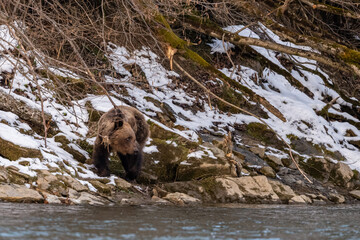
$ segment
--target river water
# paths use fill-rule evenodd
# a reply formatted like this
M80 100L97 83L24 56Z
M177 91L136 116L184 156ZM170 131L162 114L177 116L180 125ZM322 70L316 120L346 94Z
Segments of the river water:
M220 207L186 207L164 206L147 206L105 207L50 205L28 204L0 203L0 239L120 239L360 239L360 205L316 206L260 205L243 205Z

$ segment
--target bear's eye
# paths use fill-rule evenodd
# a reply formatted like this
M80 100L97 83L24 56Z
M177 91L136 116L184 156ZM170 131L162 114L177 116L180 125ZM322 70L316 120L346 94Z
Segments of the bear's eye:
M114 130L121 128L123 125L123 121L119 120L121 121L116 121L114 125Z
M130 142L132 138L132 137L129 137L125 139L127 140L125 141Z

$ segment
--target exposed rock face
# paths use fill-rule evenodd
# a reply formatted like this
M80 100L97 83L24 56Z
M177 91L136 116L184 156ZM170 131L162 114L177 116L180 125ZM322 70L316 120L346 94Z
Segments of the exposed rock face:
M62 203L60 199L56 196L45 192L41 193L43 194L45 201L44 199L44 203L49 204L60 204Z
M335 203L340 203L340 204L345 202L345 197L339 194L335 193L330 193L329 196L329 200Z
M238 185L240 189L243 193L245 198L249 199L250 201L259 202L280 202L280 200L276 193L273 190L268 180L265 176L256 176L252 177L248 176L247 177L235 178L233 178L233 181L238 184Z
M213 194L216 201L219 202L238 202L269 203L273 203L280 202L280 200L276 193L273 190L268 180L265 176L253 176L255 177L248 176L237 178L230 177L222 178L216 178L214 186L214 189L210 189Z
M176 182L164 184L164 190L162 189L157 188L152 191L156 190L154 195L161 197L167 196L167 192L181 192L196 198L200 199L204 202L211 202L215 201L213 196L209 193L214 187L216 184L214 177L210 179L206 179L201 181L196 181L198 182L192 181ZM203 188L206 184L207 191ZM215 189L219 189L216 186Z
M302 196L295 196L289 200L289 204L306 204L306 202Z
M163 204L168 205L166 204L171 204L170 202L157 196L152 196L151 200L156 203L159 204Z
M230 179L224 178L217 178L215 181L222 186L216 187L213 192L214 192L214 196L217 202L244 202L245 200L243 196L243 193L239 188L238 184L234 182L230 177Z
M2 200L12 202L25 202L29 203L34 202L43 202L44 200L43 196L36 191L32 189L27 188L26 186L14 184L1 184L0 187L0 200Z
M13 183L21 185L25 184L30 182L30 176L27 174L20 172L20 169L14 166L9 166L5 168L7 169L6 170L8 175L8 183Z
M1 182L6 183L8 183L9 180L7 171L6 170L4 167L0 167L0 184Z
M82 192L78 194L80 195L73 195L73 197L68 199L73 203L76 204L81 204L98 205L105 205L109 203L109 201L99 196L96 196L87 192Z
M54 193L59 193L64 191L66 189L65 188L64 184L59 181L59 179L48 171L46 170L40 170L38 174L37 184L39 189L47 191L50 191Z
M259 147L251 147L249 150L260 157L260 158L264 158L265 154L265 148L261 147L263 148Z
M296 195L289 186L287 186L277 181L269 180L264 176L247 176L238 178L230 177L213 177L196 182L191 181L185 182L178 182L170 183L165 185L166 190L172 192L182 192L194 197L201 199L204 202L231 203L278 203L282 202L287 203L290 199Z
M273 167L282 167L283 165L282 160L278 157L270 154L266 154L266 158L269 165Z
M199 199L195 198L183 193L176 192L174 193L170 193L165 196L164 199L169 201L177 205L184 205L201 203L201 201Z
M281 182L273 180L269 180L269 182L274 191L279 197L283 202L287 202L291 199L296 196L295 192L288 186L281 183Z
M353 197L359 200L360 200L360 190L354 190L349 193L352 197Z
M206 176L231 175L231 166L225 155L225 152L219 148L212 145L206 144L209 149L214 155L213 157L204 156L200 158L192 157L186 159L180 163L177 169L177 175L176 180L185 181L196 179Z
M348 165L341 162L338 162L335 166L333 170L331 171L330 175L335 183L340 184L338 185L346 186L346 184L350 181L354 174L350 167Z
M116 188L117 187L120 189L126 190L132 187L132 185L128 182L125 180L121 178L116 178L118 179L115 179Z
M260 173L264 174L266 176L271 178L275 178L276 176L276 174L274 170L269 166L265 166L260 169Z
M57 178L65 183L65 185L79 192L83 191L87 191L88 189L87 187L83 185L77 180L69 176L59 175L57 175Z
M300 197L302 197L305 202L305 203L309 204L313 203L312 202L311 198L305 195L300 195Z

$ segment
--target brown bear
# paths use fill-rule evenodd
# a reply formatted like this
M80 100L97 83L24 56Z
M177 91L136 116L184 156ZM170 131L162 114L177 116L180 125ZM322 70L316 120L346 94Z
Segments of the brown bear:
M149 127L143 115L139 111L132 107L123 106L119 106L112 109L103 115L100 119L98 125L98 134L94 144L93 158L93 162L100 176L110 176L110 171L108 166L109 162L108 158L110 153L112 151L117 153L121 161L126 173L125 179L132 180L136 179L141 169L143 158L142 150L149 135Z

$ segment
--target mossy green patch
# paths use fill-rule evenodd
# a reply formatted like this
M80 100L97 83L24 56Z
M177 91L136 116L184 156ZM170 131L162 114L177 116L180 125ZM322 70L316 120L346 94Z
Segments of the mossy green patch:
M274 131L270 130L267 126L261 123L254 122L247 124L247 133L254 138L264 142L264 143L277 146L279 148L283 148L284 144L283 142L278 139Z
M328 163L325 159L311 158L309 159L308 159L306 163L302 161L299 162L300 165L305 171L307 173L311 176L319 180L323 180L327 179L329 175L330 163Z
M98 191L99 192L106 195L111 195L111 188L110 186L100 182L101 181L94 180L90 180L92 181L89 181Z
M157 147L158 151L150 154L146 154L145 157L146 157L145 164L147 167L143 168L151 174L157 176L160 181L173 181L176 179L177 169L179 164L182 160L186 159L189 149L181 145L175 146L169 144L164 140L158 138L152 140L152 144Z
M62 135L58 135L54 137L55 142L58 142L64 145L68 144L71 142L65 137L67 136Z
M86 157L81 153L68 145L71 142L63 135L58 135L54 137L55 142L61 143L61 148L62 148L69 153L78 161L82 163L85 163L86 159Z
M85 106L88 112L89 116L89 121L92 122L98 122L102 114L98 111L94 109L90 102L88 102L90 101L86 102Z
M165 130L165 129L159 126L155 123L151 121L148 121L148 123L150 127L150 134L151 138L155 138L159 139L166 140L176 139L179 135L173 132Z
M125 171L122 165L121 161L117 155L118 154L114 154L114 155L109 157L110 161L109 162L109 168L111 173L117 176L124 177L125 175Z
M360 52L352 49L346 48L345 48L343 52L343 53L340 54L341 60L342 58L345 62L350 63L355 65L360 66Z
M12 161L15 161L22 157L27 158L37 158L42 159L43 157L40 150L36 149L22 147L15 144L9 141L3 140L5 139L0 138L0 156L1 156L8 159Z
M93 151L93 145L89 144L85 139L81 140L77 140L77 143L81 149L82 149L89 153L90 157L92 155Z
M206 193L210 195L212 199L216 199L215 194L216 190L220 188L220 189L224 187L222 185L221 183L216 181L216 177L212 176L213 177L208 177L200 180L199 182L200 184L203 188Z
M242 95L234 90L234 89L230 87L225 85L224 87L223 85L222 91L220 97L228 102L233 104L237 106L241 106L242 105L246 102ZM241 112L241 111L230 106L221 101L217 101L217 105L220 110L226 112L230 112L236 114Z
M352 179L355 180L360 180L360 174L358 170L354 169L355 170L352 170L354 174Z
M299 137L293 134L289 134L285 136L291 141L300 139L299 138Z
M340 152L336 151L335 152L331 151L325 146L323 145L313 144L313 145L318 151L323 153L323 155L334 159L338 161L343 161L347 160L345 158Z

